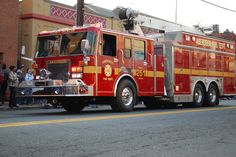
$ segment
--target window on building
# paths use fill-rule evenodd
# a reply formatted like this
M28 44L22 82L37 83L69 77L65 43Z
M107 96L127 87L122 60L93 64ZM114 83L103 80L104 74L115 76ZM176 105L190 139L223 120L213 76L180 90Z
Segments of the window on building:
M113 35L103 34L103 39L102 37L103 41L103 55L110 56L116 56L116 36Z
M140 60L145 60L145 42L144 41L136 40L134 42L134 49L135 55L135 59Z
M125 58L131 58L132 54L132 44L131 39L125 38L125 47L124 54Z

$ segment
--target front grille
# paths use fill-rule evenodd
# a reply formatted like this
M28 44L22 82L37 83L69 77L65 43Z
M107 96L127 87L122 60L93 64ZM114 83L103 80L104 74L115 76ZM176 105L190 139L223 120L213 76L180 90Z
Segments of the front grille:
M68 81L69 77L68 75L69 73L69 63L67 62L65 63L59 63L49 64L48 63L47 68L51 73L50 78L54 80L63 80L63 82L64 82Z

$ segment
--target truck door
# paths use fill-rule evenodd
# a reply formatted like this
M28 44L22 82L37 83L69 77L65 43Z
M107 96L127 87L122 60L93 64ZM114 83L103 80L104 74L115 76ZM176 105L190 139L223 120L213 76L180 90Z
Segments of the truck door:
M125 37L121 36L118 44L119 46L118 52L119 66L122 71L120 72L123 72L131 74L131 73L133 66L133 61L132 57L133 59L132 50L132 39L129 37Z
M154 84L155 82L154 87L154 91L155 95L159 96L163 96L164 94L164 56L163 45L155 45L154 48Z
M134 49L133 56L134 56L133 59L133 75L138 85L138 91L139 95L144 96L150 96L151 92L153 93L153 88L150 83L154 84L153 83L153 81L146 80L149 78L146 74L147 74L147 69L148 63L146 60L147 58L146 51L147 53L146 44L145 40L134 39L133 44L133 51ZM153 78L151 79L153 80Z
M99 50L97 62L98 62L98 66L101 70L99 74L98 73L97 84L97 90L99 96L114 96L113 87L115 79L115 69L119 68L118 67L118 61L119 61L117 57L117 36L112 34L107 34L103 33L101 34L100 45L100 50Z

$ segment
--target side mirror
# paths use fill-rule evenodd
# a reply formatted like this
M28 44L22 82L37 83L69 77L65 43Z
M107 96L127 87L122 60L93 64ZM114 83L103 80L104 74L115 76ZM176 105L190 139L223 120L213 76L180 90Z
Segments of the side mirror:
M24 44L21 48L21 54L20 58L27 61L34 63L35 63L34 59L30 58L31 57L26 57L25 54L25 47Z
M83 39L81 42L81 49L85 55L86 53L87 55L87 53L90 48L89 41L87 39Z
M21 55L24 56L25 54L25 48L24 44L21 48Z

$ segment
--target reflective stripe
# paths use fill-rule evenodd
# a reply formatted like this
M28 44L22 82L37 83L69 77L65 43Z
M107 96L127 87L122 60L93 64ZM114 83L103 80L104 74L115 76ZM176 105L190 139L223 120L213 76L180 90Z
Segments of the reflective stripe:
M229 72L224 72L224 77L230 77L234 78L235 77L235 73Z
M179 68L175 68L174 73L176 74L189 75L193 74L191 75L206 76L222 77L230 77L234 78L235 77L235 73L231 72L225 72L213 71L201 70L189 69Z
M119 68L115 68L115 75L118 75L121 71L121 69Z
M190 69L176 68L175 69L175 74L180 74L189 75L190 73Z
M96 73L101 74L102 72L102 71L101 67L97 67L96 69L96 66L85 66L83 70L85 71L82 71L86 74L95 74Z
M189 75L193 74L192 75L206 76L223 77L231 77L231 78L235 77L235 73L231 72L224 72L214 71L200 70L179 68L175 68L174 71L175 74ZM154 71L147 71L143 70L133 69L133 74L134 76L147 77L154 77ZM89 66L85 66L84 69L84 73L87 74L94 74L97 72L98 74L102 74L102 67ZM160 71L156 71L156 77L159 78L164 78L164 72ZM115 68L114 71L115 71L115 75L118 75L121 71L121 69L119 68Z
M208 71L206 70L197 70L193 69L191 70L192 74L193 75L206 76L208 76Z

